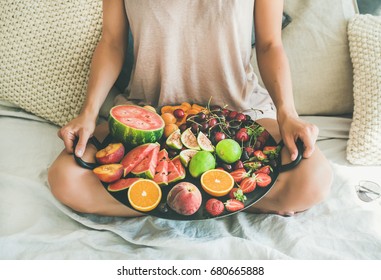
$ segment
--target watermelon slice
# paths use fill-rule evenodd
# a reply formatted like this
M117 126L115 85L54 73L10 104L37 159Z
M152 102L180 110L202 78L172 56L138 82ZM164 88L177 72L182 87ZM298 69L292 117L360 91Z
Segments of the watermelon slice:
M185 169L181 163L179 155L168 162L168 183L171 183L184 179L186 175Z
M153 149L142 159L140 163L135 166L130 172L136 176L143 178L152 179L153 179L155 174L155 170L157 165L158 159L158 155L160 147L158 144L154 149Z
M136 146L147 143L153 143L159 140L163 134L165 124L162 118L156 113L140 106L130 105L119 105L114 107L110 110L109 121L110 134L117 140L128 146Z
M164 149L163 149L159 152L158 157L158 163L156 167L155 174L154 178L153 179L156 183L162 186L163 185L168 185L168 160L169 162L168 152Z
M128 188L135 182L141 178L128 178L126 179L120 179L117 181L109 185L108 186L108 190L112 192L115 192L127 189Z
M146 157L149 152L156 148L161 146L157 143L147 143L134 148L127 153L124 157L121 162L124 168L124 177L128 175L131 171L133 169Z

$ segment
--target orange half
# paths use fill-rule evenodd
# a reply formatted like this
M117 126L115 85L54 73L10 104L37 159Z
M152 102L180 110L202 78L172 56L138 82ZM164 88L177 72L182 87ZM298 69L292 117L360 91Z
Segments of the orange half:
M128 194L128 199L132 207L138 211L147 212L155 209L160 202L161 201L162 193L161 189L157 183L151 180L147 179L142 179L135 182L129 187Z
M202 174L200 181L201 181L202 188L209 194L216 197L219 197L227 195L233 187L234 185L234 180L232 176L227 172L223 170L217 169L211 169L213 170L209 170Z

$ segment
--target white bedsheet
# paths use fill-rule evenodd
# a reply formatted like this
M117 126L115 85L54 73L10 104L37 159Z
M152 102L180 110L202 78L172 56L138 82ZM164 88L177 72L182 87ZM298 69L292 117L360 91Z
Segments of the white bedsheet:
M364 203L357 198L354 187L360 179L373 180L381 185L381 167L363 167L350 165L345 159L345 148L350 123L350 119L319 117L307 118L319 125L321 133L321 138L318 143L331 161L335 176L332 192L324 202L307 211L288 218L274 215L258 215L241 213L225 218L206 221L172 221L151 217L129 219L79 214L60 204L51 194L46 183L47 168L64 146L56 136L57 127L47 123L25 112L0 106L0 259L381 259L381 199L371 203Z

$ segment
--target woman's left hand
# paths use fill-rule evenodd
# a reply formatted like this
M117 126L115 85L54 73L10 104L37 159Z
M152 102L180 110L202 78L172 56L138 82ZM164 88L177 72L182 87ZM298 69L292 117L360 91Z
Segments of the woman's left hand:
M295 160L298 154L298 150L295 142L299 139L303 142L304 146L303 158L309 158L313 153L315 148L315 144L318 136L319 130L317 126L308 122L304 121L297 116L288 116L284 117L278 117L279 128L283 141L285 145L288 149L291 156L291 160Z

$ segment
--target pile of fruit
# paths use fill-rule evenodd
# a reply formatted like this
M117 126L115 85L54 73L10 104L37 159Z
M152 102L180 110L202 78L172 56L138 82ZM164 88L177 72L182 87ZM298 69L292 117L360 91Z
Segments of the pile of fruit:
M152 107L142 107L130 105L117 106L111 109L109 123L111 133L116 142L97 152L96 159L100 165L92 171L107 186L108 192L118 192L126 189L128 201L134 209L145 212L159 208L163 213L169 210L166 206L178 214L186 216L195 214L201 208L213 217L244 209L247 202L247 196L258 187L268 187L272 181L271 173L278 161L279 147L275 145L267 146L269 135L265 129L252 120L248 115L217 106L201 106L197 104L182 103L178 106L164 106L158 115ZM163 191L167 194L162 204Z

